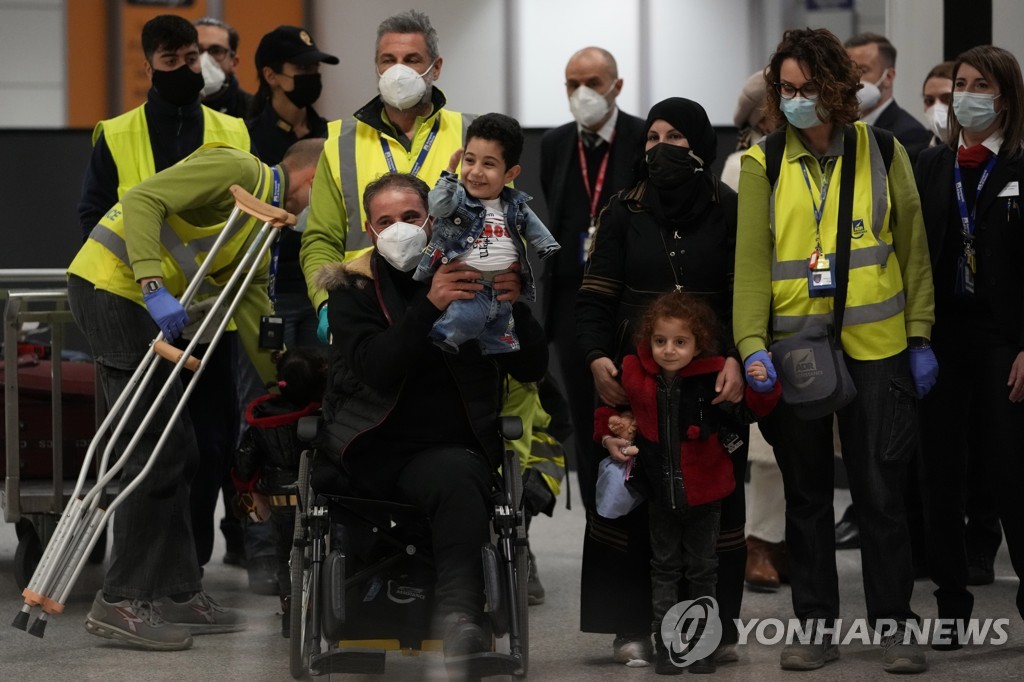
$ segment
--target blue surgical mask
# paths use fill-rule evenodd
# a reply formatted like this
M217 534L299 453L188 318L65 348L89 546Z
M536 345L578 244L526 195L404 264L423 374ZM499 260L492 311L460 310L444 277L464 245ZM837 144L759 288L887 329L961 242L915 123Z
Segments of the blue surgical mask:
M806 129L814 127L823 123L823 122L818 116L816 108L817 98L812 99L801 96L798 96L791 99L781 99L780 104L780 109L790 124L801 129Z
M953 92L953 109L957 120L963 128L971 132L979 132L985 130L993 123L997 116L994 106L994 101L999 95L963 92Z

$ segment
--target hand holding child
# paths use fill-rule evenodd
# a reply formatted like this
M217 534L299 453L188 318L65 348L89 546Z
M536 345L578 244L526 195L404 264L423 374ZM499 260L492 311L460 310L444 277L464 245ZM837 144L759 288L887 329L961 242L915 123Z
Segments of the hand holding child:
M613 459L620 462L625 462L638 454L638 449L632 442L637 429L633 413L627 410L617 415L610 416L608 420L608 426L613 435L604 437L601 444L606 448Z
M753 380L762 382L766 380L768 375L767 371L763 363L759 361L754 361L748 368L747 373Z

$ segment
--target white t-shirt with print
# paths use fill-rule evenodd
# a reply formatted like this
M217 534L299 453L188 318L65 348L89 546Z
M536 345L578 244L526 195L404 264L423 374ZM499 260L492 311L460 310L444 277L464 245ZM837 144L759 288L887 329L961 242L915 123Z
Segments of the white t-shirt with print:
M503 271L519 260L517 249L511 235L505 226L505 218L501 200L497 198L490 200L480 200L486 209L483 229L470 249L455 260L467 263L479 271Z

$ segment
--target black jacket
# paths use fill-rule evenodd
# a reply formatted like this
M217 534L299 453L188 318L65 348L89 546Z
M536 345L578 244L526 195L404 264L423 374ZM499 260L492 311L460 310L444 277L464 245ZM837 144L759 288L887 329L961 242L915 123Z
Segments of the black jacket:
M737 194L716 179L717 199L700 218L678 230L658 224L644 202L645 182L612 198L600 221L595 243L577 299L576 316L579 349L588 364L598 357L608 357L616 361L634 350L633 335L645 307L656 296L673 289L677 283L673 271L673 260L684 273L678 283L686 291L703 296L722 324L720 352L725 353L733 347L731 330L732 308L732 275L734 267L737 211Z
M221 113L243 119L247 118L252 105L253 95L241 89L237 79L233 74L228 77L227 86L223 91L203 101L204 105Z
M289 402L279 395L265 395L251 402L246 411L246 421L249 426L242 438L236 453L235 471L236 487L252 490L254 485L267 494L277 494L294 487L301 452L306 446L298 439L297 424L302 417L313 414L320 407L316 402L302 407Z
M1019 185L1024 174L1024 153L1019 152L1010 159L1008 150L1002 150L977 202L975 241L977 272L975 280L976 294L973 302L966 304L954 298L951 278L961 251L961 220L955 196L953 169L955 152L945 144L925 149L917 164L915 174L921 201L935 281L936 320L932 336L944 334L951 325L971 324L989 326L1018 348L1024 349L1024 271L1021 267L1021 255L1024 251L1024 223ZM964 190L973 193L978 177L975 173L972 187Z
M429 330L442 313L426 298L431 283L414 282L410 273L396 271L374 251L355 261L325 268L318 283L329 292L328 313L331 330L336 330L323 413L325 425L321 446L336 464L353 455L380 455L372 444L381 431L411 443L445 442L483 451L494 467L501 461L502 447L496 426L501 400L503 373L524 382L539 381L547 370L548 354L544 333L525 305L517 303L513 310L521 351L483 357L475 343L464 344L457 355L441 352L428 338ZM437 395L422 385L422 377L442 377L445 385ZM457 405L444 404L449 399L457 401ZM397 424L395 414L405 415Z
M900 107L893 101L880 115L874 125L885 130L890 131L905 148L912 163L916 162L919 155L930 144L933 134L927 129L912 115Z
M577 286L582 276L583 267L580 261L581 234L589 227L589 208L586 192L583 186L578 153L578 124L574 121L545 132L541 142L541 183L549 216L547 223L556 240L564 247L553 258L547 272L552 278L565 278ZM632 186L635 157L642 144L644 132L644 121L619 110L598 214L615 193ZM596 181L595 172L589 178L592 185Z

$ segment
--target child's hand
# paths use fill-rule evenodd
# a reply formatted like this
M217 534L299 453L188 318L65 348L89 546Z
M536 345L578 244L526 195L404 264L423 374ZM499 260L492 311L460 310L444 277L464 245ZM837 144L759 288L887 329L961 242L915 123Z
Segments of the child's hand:
M460 162L464 152L464 148L459 148L454 152L450 158L448 168L447 167L448 172L453 174L456 173L457 168Z
M602 440L602 444L608 451L610 456L616 461L625 463L638 454L638 449L631 441L614 436L605 436Z
M756 381L765 381L767 378L767 371L763 363L759 361L755 361L748 366L747 374Z

